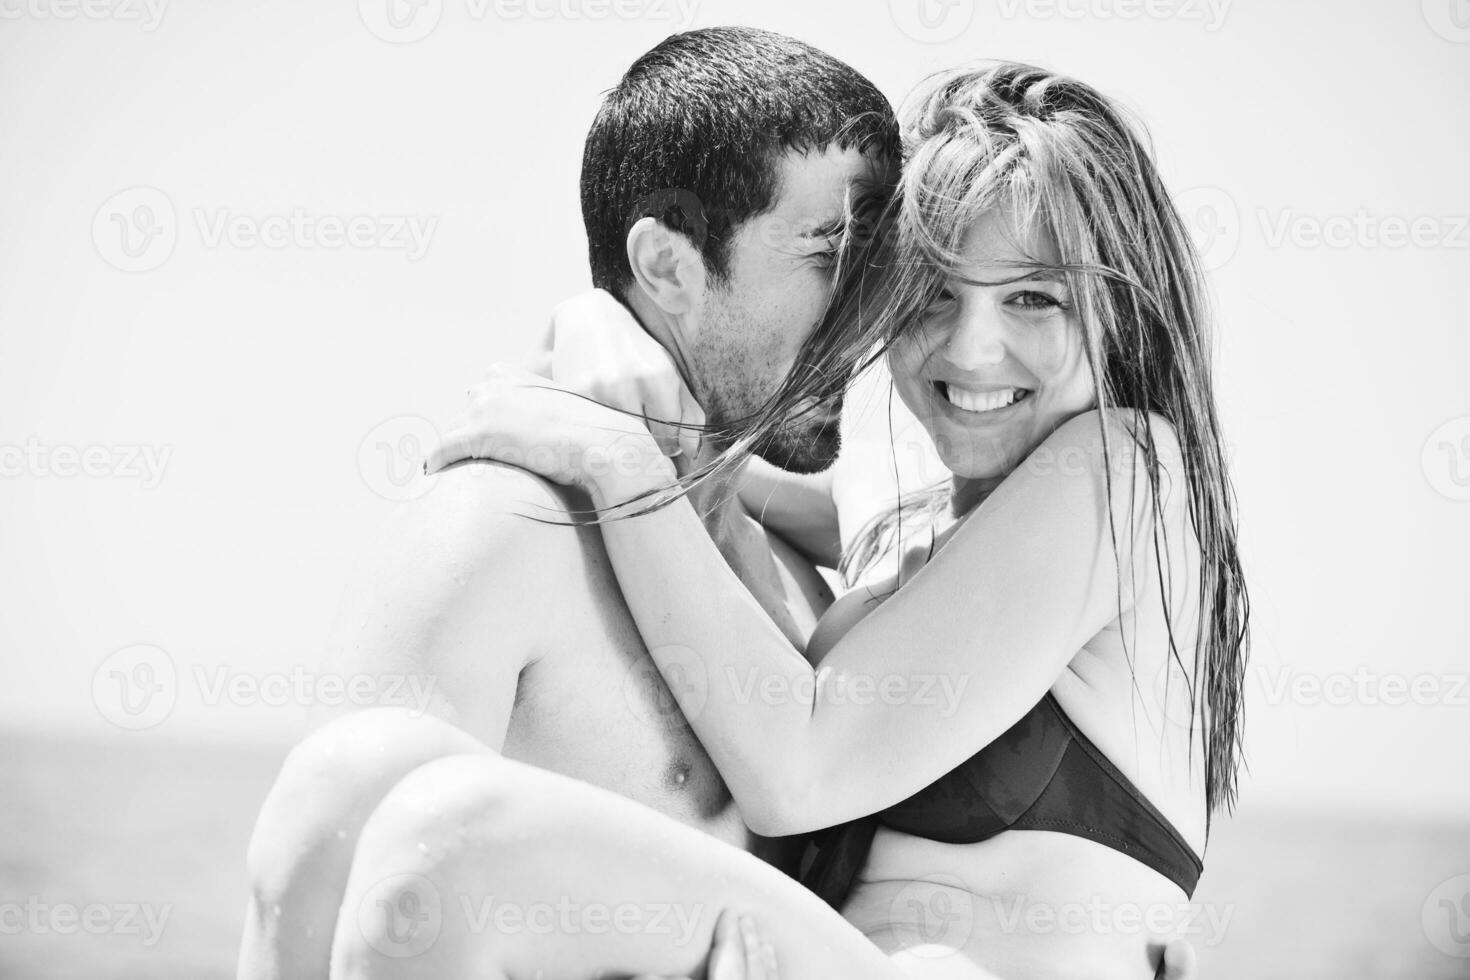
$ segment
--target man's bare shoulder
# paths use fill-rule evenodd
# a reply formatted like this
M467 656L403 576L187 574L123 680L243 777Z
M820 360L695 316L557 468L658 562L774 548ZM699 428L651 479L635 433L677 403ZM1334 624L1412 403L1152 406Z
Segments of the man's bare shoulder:
M577 574L585 545L579 538L590 530L564 526L580 505L575 494L524 472L496 464L461 464L437 476L422 497L394 504L375 537L367 542L342 598L325 653L325 665L345 673L375 675L407 673L434 679L433 699L428 708L494 746L502 744L521 671L547 650L563 646L579 600L573 592L586 577Z
M457 465L441 473L422 497L396 504L359 559L346 594L333 643L334 654L354 659L404 658L421 665L450 656L481 656L471 648L493 637L517 639L520 651L553 634L557 627L547 610L576 604L568 590L578 588L593 528L566 526L582 505L576 493L509 466L477 462Z
M533 575L540 570L553 571L578 555L587 529L574 527L579 512L591 506L579 491L554 485L527 471L496 463L469 461L453 465L434 477L427 494L395 506L385 525L381 551L392 552L410 564L450 561L468 572L488 562L513 558L520 575Z

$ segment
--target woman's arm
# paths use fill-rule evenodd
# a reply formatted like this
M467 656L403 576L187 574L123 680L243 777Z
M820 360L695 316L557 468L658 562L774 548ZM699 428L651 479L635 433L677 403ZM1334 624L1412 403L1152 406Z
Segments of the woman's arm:
M683 499L648 513L623 504L671 484L675 470L640 421L559 389L554 383L505 373L485 389L485 425L476 455L527 466L555 482L581 485L609 517L599 526L623 593L652 657L754 830L770 837L802 832L879 811L936 780L1002 733L1041 699L1085 643L1132 605L1134 591L1156 581L1151 566L1153 495L1127 422L1119 416L1089 412L1062 425L955 530L946 545L903 588L839 639L815 671L767 616L721 557L692 508ZM1171 467L1179 452L1167 424L1155 425L1162 463ZM1105 422L1115 463L1110 490L1102 431ZM1176 492L1166 497L1172 527L1186 495Z
M753 829L770 836L803 832L883 809L929 784L1000 735L1041 699L1085 643L1132 603L1119 592L1120 573L1131 583L1129 549L1115 559L1110 521L1124 543L1149 526L1151 496L1141 467L1116 467L1111 510L1098 412L1063 424L955 533L950 541L910 583L848 632L814 671L772 623L710 543L695 513L682 502L636 518L609 522L601 528L619 583L648 648ZM599 506L613 506L650 487L645 481L613 477L596 480L589 489ZM1135 441L1123 423L1109 420L1111 448L1125 462Z
M786 472L757 457L750 460L743 473L739 493L742 506L765 527L778 535L814 564L835 569L841 559L842 545L837 508L833 496L834 468L818 474L810 475Z
M904 494L927 489L948 476L921 426L893 395L890 374L881 359L856 378L845 399L842 421L842 445L839 457L826 472L813 476L784 473L757 457L749 462L739 498L747 510L817 564L834 568L874 518L895 508Z
M701 436L706 420L670 354L646 332L633 314L606 290L593 289L562 302L554 309L547 330L519 368L604 405L642 417L665 452L676 458L676 468L684 472L699 453ZM432 473L460 460L484 456L477 443L493 433L495 419L486 415L485 402L491 402L502 368L494 367L489 378L470 388L470 405L466 419L443 436L426 461L426 470Z

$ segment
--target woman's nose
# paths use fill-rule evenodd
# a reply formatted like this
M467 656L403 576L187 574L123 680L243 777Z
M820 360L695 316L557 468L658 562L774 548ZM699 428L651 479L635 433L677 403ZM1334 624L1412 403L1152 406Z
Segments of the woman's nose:
M967 304L957 320L944 346L944 355L956 368L967 371L994 365L1002 361L1006 355L1004 324L999 312L989 302Z

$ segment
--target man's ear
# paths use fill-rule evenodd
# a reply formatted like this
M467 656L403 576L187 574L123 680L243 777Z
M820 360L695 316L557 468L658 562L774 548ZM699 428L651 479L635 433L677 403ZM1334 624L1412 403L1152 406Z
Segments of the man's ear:
M638 285L652 301L666 313L676 315L690 313L705 289L705 269L703 260L687 237L671 230L652 217L646 216L637 221L629 231L626 242L629 264Z

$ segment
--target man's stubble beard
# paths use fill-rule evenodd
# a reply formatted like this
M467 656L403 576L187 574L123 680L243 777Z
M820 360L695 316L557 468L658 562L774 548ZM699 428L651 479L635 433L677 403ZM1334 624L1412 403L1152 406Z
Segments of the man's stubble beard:
M771 433L755 445L753 452L779 469L798 474L815 474L828 470L837 459L841 446L841 431L839 422L835 418L829 421L805 425L798 428L784 427Z
M840 399L837 404L824 406L827 410L820 419L802 417L773 427L751 445L750 452L780 469L797 474L813 474L826 471L836 460L841 448ZM745 400L731 392L715 389L710 392L706 423L714 433L711 442L718 451L728 450L734 442L752 432L763 405L731 404ZM731 385L747 393L751 389L742 385Z
M785 376L753 362L750 350L734 340L752 335L738 306L727 305L730 298L727 286L716 286L707 299L720 299L726 302L708 304L704 312L709 319L703 336L711 339L707 346L695 350L697 369L705 374L706 390L702 399L713 447L722 452L754 431L767 400L780 388ZM751 452L782 470L803 475L824 472L835 462L842 442L839 421L842 397L820 404L820 414L804 399L788 411L798 416L774 426L751 445Z

